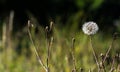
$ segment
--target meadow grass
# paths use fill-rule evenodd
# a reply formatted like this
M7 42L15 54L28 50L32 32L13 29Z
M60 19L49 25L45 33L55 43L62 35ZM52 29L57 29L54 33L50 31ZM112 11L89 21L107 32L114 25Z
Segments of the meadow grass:
M20 31L15 34L17 35L11 35L11 40L9 41L13 44L9 47L13 47L12 48L8 48L2 43L0 47L0 71L3 72L97 72L98 70L98 68L93 55L92 52L92 48L89 36L85 35L80 28L79 31L69 30L73 28L72 27L70 28L57 26L57 24L54 24L52 31L51 29L51 25L48 25L48 29L45 28L33 22L33 27L32 27L29 29L30 33L28 31L28 27L27 23L26 26ZM118 38L114 40L116 41L111 41L117 36L112 37L112 33L108 36L99 31L97 34L92 37L92 44L94 48L94 50L100 66L100 71L98 72L119 72L120 70L120 47L119 42L120 44L120 39ZM52 40L50 39L53 38ZM46 31L47 29L47 33Z

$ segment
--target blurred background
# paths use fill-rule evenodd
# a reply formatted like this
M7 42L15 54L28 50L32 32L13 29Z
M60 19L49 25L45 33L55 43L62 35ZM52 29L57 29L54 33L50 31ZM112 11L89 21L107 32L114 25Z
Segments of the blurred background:
M51 19L55 20L59 18L63 25L67 22L72 18L73 18L72 20L76 18L79 20L76 20L80 27L80 23L87 21L94 21L98 23L101 27L101 28L105 29L105 31L110 29L116 26L116 19L117 21L119 20L120 10L120 1L118 0L40 0L42 1L36 0L4 0L0 0L0 15L1 23L5 17L8 16L9 16L10 11L13 10L15 13L14 21L15 29L18 29L23 26L28 19L29 19L28 14L29 16L29 13L36 17L40 24L45 26L49 21ZM71 25L72 23L68 24ZM16 28L17 26L18 28ZM19 24L19 27L18 26Z
M93 21L97 23L99 27L99 31L97 35L94 36L95 47L97 47L96 52L97 50L98 56L98 58L101 52L105 53L108 48L111 42L113 32L120 32L120 0L0 0L0 71L3 72L45 72L42 68L37 61L36 57L33 50L32 49L33 45L32 45L27 32L27 20L31 20L34 26L31 30L33 38L35 42L35 44L39 46L38 52L39 52L41 57L44 62L46 61L46 45L45 32L44 30L46 26L50 26L49 25L52 20L55 24L54 25L54 31L53 35L55 39L53 43L51 55L52 55L51 60L51 72L57 72L58 70L61 72L70 72L72 67L71 55L69 49L70 47L71 49L71 38L75 36L76 42L75 47L76 63L78 68L81 67L87 71L90 69L94 71L96 67L94 60L91 53L91 49L89 49L89 38L85 35L83 33L81 29L81 28L83 24L84 23L88 21ZM119 45L119 41L118 39L115 43L113 52L110 53L114 55L119 52L120 47ZM92 69L91 67L92 64Z

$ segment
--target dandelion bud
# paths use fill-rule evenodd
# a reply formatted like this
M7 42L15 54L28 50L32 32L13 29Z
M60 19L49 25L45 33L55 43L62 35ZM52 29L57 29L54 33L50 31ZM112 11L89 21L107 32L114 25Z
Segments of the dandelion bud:
M100 56L103 61L104 59L105 55L102 53L101 52Z
M28 27L30 27L30 20L28 20Z
M32 25L30 20L28 20L28 21L28 27L34 27L33 23Z
M54 22L52 20L50 23L50 30L52 30Z
M48 26L46 26L45 31L48 32L49 31Z
M85 34L90 35L94 35L98 30L99 29L98 26L95 22L89 21L91 22L87 22L83 24L82 29Z

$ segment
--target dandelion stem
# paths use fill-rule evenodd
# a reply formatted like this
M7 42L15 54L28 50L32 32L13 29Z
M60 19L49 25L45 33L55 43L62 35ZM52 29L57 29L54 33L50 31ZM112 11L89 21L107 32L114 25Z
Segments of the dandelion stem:
M99 63L97 57L97 56L93 47L92 40L92 36L90 36L90 42L92 49L93 54L97 65L98 67L98 72L100 72L100 68Z
M47 68L46 67L43 63L43 61L42 61L40 56L39 55L37 51L37 47L36 47L34 42L29 28L30 22L29 20L28 23L28 31L29 37L34 47L33 48L35 53L37 57L39 62L41 65L45 70L47 72Z

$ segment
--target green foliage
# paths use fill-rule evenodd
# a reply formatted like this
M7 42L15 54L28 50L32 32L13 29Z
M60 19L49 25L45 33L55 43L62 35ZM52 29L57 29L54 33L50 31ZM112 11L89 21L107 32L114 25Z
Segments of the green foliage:
M105 0L75 0L75 2L78 8L83 9L84 10L87 6L88 11L90 9L94 10L100 7L104 1Z
M96 9L100 7L104 1L105 0L94 0L91 6L91 9L95 10Z

